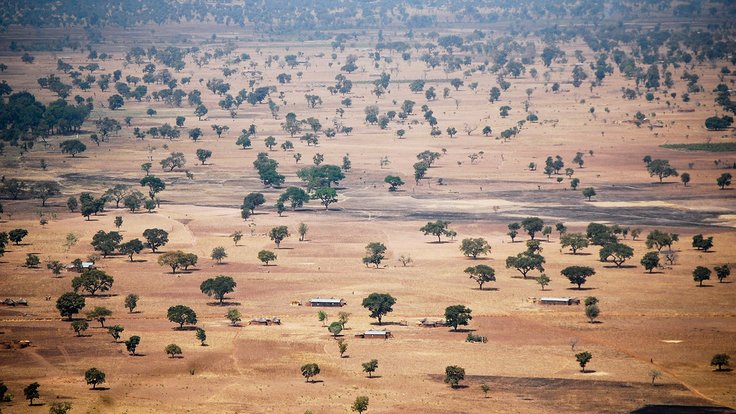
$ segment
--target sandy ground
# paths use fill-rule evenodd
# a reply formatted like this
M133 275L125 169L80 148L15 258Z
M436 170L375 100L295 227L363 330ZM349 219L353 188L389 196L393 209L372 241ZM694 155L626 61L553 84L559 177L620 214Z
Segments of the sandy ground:
M121 111L96 110L93 116L134 117L133 126L147 128L186 115L186 127L202 127L203 140L135 140L130 126L98 147L85 138L89 150L75 160L57 152L60 136L22 156L10 148L2 158L2 174L9 178L59 180L65 195L51 200L43 211L51 220L44 228L38 224L38 200L3 200L4 215L0 230L24 227L31 232L21 246L10 246L0 264L0 297L28 298L29 308L0 307L0 340L30 339L34 346L20 350L0 350L1 378L17 399L0 407L6 413L42 413L56 399L72 401L77 412L206 412L343 413L358 395L370 396L370 412L476 413L627 412L649 405L736 406L734 372L713 372L708 363L715 352L736 356L735 283L711 281L699 289L691 276L693 267L736 263L734 191L718 191L714 179L723 172L712 160L736 161L736 154L683 152L659 148L659 144L732 140L721 132L706 132L701 121L714 112L713 93L694 94L688 104L658 92L654 102L622 100L620 86L634 84L617 73L593 91L564 84L560 93L550 92L551 81L567 81L573 62L553 65L550 83L532 77L526 73L493 105L486 100L495 77L476 73L464 82L479 82L477 94L466 87L429 103L402 83L392 83L389 93L377 100L366 83L386 69L393 81L461 77L430 69L415 60L370 68L365 45L349 46L330 68L330 47L317 41L301 47L312 66L293 70L264 67L266 55L293 53L297 45L259 45L246 41L236 52L249 52L270 85L281 71L294 75L291 84L277 86L287 99L275 121L265 105L242 105L235 120L217 107L218 98L197 81L220 76L221 59L201 69L190 63L175 77L194 76L186 90L200 89L210 113L200 122L189 107L169 108L163 104L127 102ZM141 335L140 356L133 357L92 321L86 336L78 339L54 309L54 300L69 289L72 273L54 279L48 270L22 267L27 252L65 262L93 253L88 241L97 230L112 230L115 215L123 218L123 239L140 238L145 228L158 227L171 232L165 251L179 249L200 255L195 270L175 275L156 263L157 255L145 250L132 264L119 255L99 262L116 279L110 297L87 297L87 309L105 305L115 312L106 325L124 325L124 336ZM637 263L647 250L642 239L624 241L637 251L630 267L616 269L597 261L597 246L572 255L561 249L556 231L542 246L552 284L543 293L535 282L504 266L505 258L524 250L523 235L513 244L505 234L507 224L530 215L542 216L550 225L560 221L579 232L591 221L643 228L643 237L654 228L680 233L677 264L649 275ZM270 151L290 185L300 184L295 172L321 152L327 163L338 164L349 153L353 166L338 190L340 200L327 211L315 202L279 217L272 206L282 189L263 189L251 164L267 136L292 140L304 159L296 165L291 152ZM89 221L65 209L65 198L85 190L99 194L115 183L135 184L143 175L138 165L147 161L151 145L155 174L167 182L160 209L150 215L111 208ZM360 56L361 70L347 77L354 81L353 104L337 122L356 128L350 136L321 137L319 147L308 147L279 128L286 112L318 117L325 128L331 125L342 96L326 92L348 53ZM397 123L384 130L363 124L363 107L376 103L383 112L397 108L405 98L431 106L442 130L454 125L459 135L431 138L420 113L409 118L406 139L396 139ZM239 285L227 301L241 310L246 321L255 317L281 316L284 325L228 327L225 310L199 291L201 281L219 274L231 275ZM317 309L289 305L316 296L346 298L351 318L343 334L349 345L346 358L340 358L334 341L316 317ZM47 102L54 97L39 89L35 79L54 69L60 53L37 53L34 66L3 56L10 68L0 76L17 90L28 89ZM582 187L594 186L599 194L591 203L562 183L526 166L560 154L568 166L577 151L586 152L584 168L573 167ZM374 323L359 303L371 292L388 292L398 299L394 312L385 318L395 337L388 341L353 338ZM486 344L464 343L466 333L415 327L421 317L441 317L446 305L467 304L475 315L468 329L489 338ZM598 324L587 323L582 306L542 307L531 300L542 296L598 296L602 313ZM177 304L192 306L208 336L206 347L200 346L192 331L179 331L165 318L167 307ZM646 155L666 159L693 178L687 188L671 177L664 185L649 177L641 160ZM257 251L276 247L264 234L275 225L288 225L293 235L282 244L275 266L262 266L256 259ZM522 117L526 88L533 88L530 107L543 122L526 124L519 136L508 143L494 138ZM440 218L449 219L458 239L439 244L418 230L426 221ZM417 152L447 150L428 174L430 178L415 186L412 167ZM498 281L482 292L463 272L466 266L483 263L495 267ZM485 237L492 246L491 254L476 261L463 257L457 248L464 237ZM558 273L572 264L594 266L597 272L579 292ZM366 243L385 242L389 253L382 269L369 269L360 264ZM187 180L183 171L162 172L156 164L171 151L183 151L195 180ZM238 207L250 191L263 191L268 202L249 221L242 221ZM466 367L466 388L450 389L441 379L447 364ZM82 373L93 365L107 373L106 390L90 391ZM241 129L253 123L259 126L253 149L241 150L234 143ZM22 399L22 387L40 381L43 406L28 407ZM715 249L707 254L690 248L690 237L699 232L714 236ZM664 128L639 128L627 122L637 110L651 114ZM298 367L314 361L323 369L317 383L304 383ZM718 83L713 67L695 66L706 92ZM400 175L407 183L399 192L389 193L382 179L389 174ZM139 313L127 314L122 301L129 292L141 295ZM573 355L585 349L593 354L588 373L581 373ZM178 343L185 353L182 359L169 359L162 350L168 343ZM215 246L225 246L229 257L220 266L208 258ZM208 148L215 154L205 165L195 165L195 149ZM303 94L316 92L325 102L316 109L307 109ZM360 363L377 358L376 378L366 378ZM311 226L306 241L299 242L295 230L301 221ZM119 59L130 43L103 44ZM62 240L71 231L81 242L66 252ZM209 125L227 124L231 129L218 140ZM83 53L63 52L74 65L87 63ZM678 94L685 88L681 69L672 69ZM228 235L238 229L247 235L236 247ZM118 59L101 64L106 73L123 66ZM230 80L234 92L248 85L239 75ZM498 108L506 103L513 108L508 118L500 118ZM654 369L664 373L653 387L647 375ZM409 254L415 263L404 268L396 259ZM130 65L122 72L140 75L141 66ZM467 155L481 151L484 156L472 165ZM491 138L479 133L485 124L494 127ZM487 399L480 390L481 382L492 386ZM96 103L110 95L93 89ZM462 130L465 124L478 127L469 136ZM571 44L569 50L581 49L593 55L583 44ZM378 161L386 155L392 163L383 169ZM147 107L157 108L157 116L145 117ZM39 168L41 158L50 165L46 172ZM428 82L441 92L446 83ZM146 33L130 33L129 43ZM338 310L327 309L331 321Z

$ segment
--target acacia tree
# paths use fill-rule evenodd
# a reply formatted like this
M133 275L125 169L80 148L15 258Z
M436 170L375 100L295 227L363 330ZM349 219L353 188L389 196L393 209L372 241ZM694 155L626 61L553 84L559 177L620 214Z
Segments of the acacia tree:
M465 269L464 272L469 275L469 278L473 280L479 284L479 290L483 290L483 285L488 282L496 282L495 271L492 267L485 265L477 265Z
M79 276L72 279L71 285L75 292L79 291L81 289L93 296L98 292L105 292L110 290L114 282L114 278L103 271L98 269L91 269L85 271Z
M658 252L647 252L642 258L640 262L645 269L651 274L655 268L659 267L660 263L660 258Z
M438 243L441 243L441 236L449 236L449 232L448 227L451 222L440 220L433 222L429 222L418 230L422 231L426 235L433 235L438 238Z
M611 243L604 246L599 252L600 261L604 262L611 261L616 264L616 266L620 268L625 262L627 260L633 257L634 251L630 246L620 243Z
M660 184L663 180L663 179L671 176L678 177L678 171L670 165L668 160L656 159L650 162L647 166L647 169L651 177L657 176L659 179Z
M585 234L579 233L567 233L560 236L561 247L564 248L569 247L573 255L577 254L577 251L589 246L589 240Z
M195 312L190 308L184 305L176 305L169 308L167 312L167 318L172 322L179 324L179 329L182 329L184 324L195 325L197 322L197 316Z
M587 351L583 351L585 352L578 353L575 355L576 359L580 366L583 373L586 373L585 368L592 358L592 354Z
M536 269L540 272L544 272L544 266L545 260L543 256L526 251L513 256L508 256L506 260L506 268L514 268L521 273L524 279L526 279L528 273L532 270Z
M378 360L374 359L373 359L369 361L361 364L364 372L368 373L369 378L372 378L372 373L376 371L378 367Z
M577 285L577 289L581 289L582 284L586 283L588 277L595 275L595 271L593 268L585 266L570 266L561 270L561 274L567 278L573 284Z
M363 257L363 262L367 268L369 264L373 264L377 269L385 257L385 253L387 249L383 243L377 242L370 242L366 247L366 256Z
M476 259L478 255L483 254L487 255L490 251L491 247L485 239L481 238L467 238L462 240L460 248L464 255Z
M472 318L472 310L468 308L463 305L454 305L446 307L444 316L446 321L447 326L452 326L454 331L457 331L458 326L462 325L466 326Z
M125 308L129 309L129 312L132 313L137 306L139 298L140 297L136 294L131 293L127 295L124 301Z
M144 230L143 236L146 240L146 245L155 253L159 247L165 246L168 242L168 232L162 229L154 228Z
M85 306L85 298L82 296L74 292L68 292L63 294L58 298L56 303L56 307L59 311L62 317L67 317L71 321L73 315L79 313Z
M94 367L89 369L85 373L85 380L88 385L92 385L92 389L96 389L97 385L105 383L106 374Z
M459 384L465 377L465 371L463 367L457 366L447 366L445 372L445 377L444 382L448 384L453 388L456 388Z
M711 275L711 270L705 267L701 266L697 266L692 273L694 281L698 282L700 287L702 287L705 280L709 280Z
M524 219L521 223L521 227L525 230L533 241L535 237L535 234L542 231L544 227L544 223L543 220L537 217L529 217Z
M320 369L317 363L310 363L303 365L300 369L302 376L304 376L307 382L314 382L311 379L320 373Z
M205 295L212 296L219 300L219 304L222 305L226 294L234 292L234 289L237 285L233 278L229 276L220 275L213 278L207 279L200 284L200 289Z
M274 241L277 249L280 248L280 243L286 238L290 236L287 226L278 226L273 228L272 228L269 234L270 239Z
M370 317L378 319L378 324L381 325L384 316L393 311L393 306L396 302L396 299L389 294L385 293L372 293L362 301L362 306L370 311Z

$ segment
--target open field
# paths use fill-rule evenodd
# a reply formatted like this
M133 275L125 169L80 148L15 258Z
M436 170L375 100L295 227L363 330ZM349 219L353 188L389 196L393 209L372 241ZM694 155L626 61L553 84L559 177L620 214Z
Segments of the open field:
M192 77L183 90L199 89L208 112L200 121L185 100L181 108L154 100L127 100L122 108L110 111L106 101L115 89L71 92L94 97L95 108L79 134L39 139L27 153L8 145L0 159L0 176L28 181L54 180L63 188L42 207L38 198L3 196L0 230L28 229L20 245L8 244L0 261L0 298L26 298L29 306L0 306L0 341L31 340L31 347L0 350L0 379L16 398L0 405L2 413L46 413L53 401L72 401L74 413L160 413L346 413L357 396L370 397L370 413L623 413L732 413L736 407L736 373L709 366L714 353L736 354L736 285L732 276L719 283L714 274L701 288L692 276L693 268L736 263L736 191L717 187L716 179L736 162L733 131L707 131L702 120L722 111L714 101L716 84L734 81L733 73L720 80L718 68L734 65L725 60L670 67L675 86L656 90L652 101L623 99L621 89L635 86L617 70L596 87L571 85L575 50L582 50L588 65L597 55L580 39L561 44L568 58L546 67L537 59L492 103L488 91L498 83L493 73L432 70L414 55L408 62L387 49L375 67L371 57L378 33L369 30L335 51L328 40L266 41L234 27L180 24L110 30L95 50L112 54L97 73L141 74L145 64L126 63L123 58L131 46L234 47L230 57L248 53L251 60L231 65L224 56L198 68L189 55L182 71L171 71L175 78ZM96 232L115 230L114 217L122 216L122 240L141 239L144 229L159 228L169 232L169 242L156 253L147 248L132 258L116 253L95 263L116 281L108 293L86 297L85 312L102 305L113 312L104 325L126 327L119 344L95 320L80 338L54 306L78 273L51 274L44 263L54 259L66 264L94 253L90 243ZM634 248L634 256L621 268L598 260L599 246L590 245L574 255L562 248L557 230L546 237L538 233L550 285L540 291L535 270L526 278L505 266L506 258L526 250L524 230L511 242L507 226L534 215L550 226L564 222L568 233L583 232L591 222L643 230L635 241L630 234L620 241ZM90 63L88 51L34 52L34 64L22 64L19 53L6 50L10 39L39 42L59 35L56 30L12 27L0 36L0 60L9 66L0 76L16 91L28 90L46 105L57 97L36 80L55 72L58 58L76 67ZM296 174L319 154L338 167L347 153L352 165L337 186L337 201L326 209L316 200L278 215L274 204L287 187L305 185ZM120 183L147 194L140 165L152 161L151 173L165 181L158 208L132 212L112 202L88 219L66 207L66 199L89 191L96 197ZM260 85L276 86L280 109L275 120L265 103L240 105L235 116L217 106L222 97L206 89L208 79L223 78L222 67L236 68L229 93L252 88L242 71L261 71ZM676 262L647 273L638 261L648 250L645 236L655 229L679 234ZM316 147L291 137L280 127L288 113L319 119L323 127L350 126L354 131L329 138L321 131ZM290 304L316 297L345 298L345 308L327 308L327 326L343 311L351 314L342 335L349 347L341 359L336 341L317 317L318 308ZM360 302L372 292L390 293L397 302L382 322L394 335L388 340L358 339L355 334L378 326ZM425 328L415 325L423 317L442 319L447 305L471 307L473 319L458 333L447 327ZM383 128L365 123L364 107L377 104L383 114L409 99L416 101L414 113ZM179 303L195 309L208 346L201 346L193 330L178 330L167 318L167 308ZM598 297L601 313L596 324L588 322L583 305L545 306L533 301L544 296ZM202 281L219 275L231 276L238 285L221 306L200 291ZM261 151L277 162L285 184L265 188L252 164ZM686 187L674 176L660 180L649 175L641 158L665 159L692 178ZM133 130L172 124L179 115L187 117L179 139L135 138ZM193 252L200 258L195 267L175 273L156 262L165 251ZM350 54L359 57L350 94L327 92ZM568 176L542 173L546 157L560 155L582 184L574 191ZM122 129L97 146L89 138L96 130L94 121L107 116L121 121ZM579 291L559 273L570 265L595 267L596 272ZM473 261L458 249L467 237L482 237L492 246L489 254ZM480 264L494 267L496 279L480 290L463 269ZM442 154L422 179L414 181L415 155L427 149ZM419 231L428 221L448 220L457 237L438 240ZM367 243L382 242L388 249L379 269L361 264ZM266 202L247 220L240 216L244 195L263 192ZM466 368L464 386L453 389L442 381L448 364ZM682 102L685 70L699 75L703 91ZM90 391L83 374L92 366L107 373L104 389ZM293 69L266 66L268 56L298 54L301 64ZM73 137L85 142L87 150L73 158L59 150L59 143ZM174 151L185 154L186 167L163 171L158 162ZM409 90L409 83L419 78L438 90L435 101ZM419 108L426 103L436 115L442 135L434 138ZM34 381L41 383L39 405L29 407L21 390ZM526 122L511 140L499 139L499 134L530 114L536 114L540 122ZM314 361L322 370L315 383L305 382L298 368ZM258 127L250 149L241 149L234 141L253 123ZM390 86L380 98L370 92L382 71L391 75ZM705 253L690 246L693 235L713 236L713 248ZM291 232L278 249L267 233L284 224ZM280 326L248 326L249 319L275 316L283 320ZM122 304L129 292L141 296L136 312L129 313ZM140 335L137 356L130 356L121 340ZM383 177L399 175L407 184L390 193ZM224 313L233 307L243 314L242 326L231 326ZM279 255L275 262L265 267L256 256L264 248ZM168 358L163 348L173 342L183 349L183 358ZM584 350L593 354L583 373L574 355ZM360 364L377 358L378 370L368 379ZM465 343L467 332L488 337L487 343ZM319 94L322 104L310 109L303 95ZM201 147L213 152L203 166L194 154ZM23 266L29 253L40 256L40 268ZM219 264L209 256L220 245L228 256ZM199 127L204 135L197 142L188 138L187 131ZM593 186L598 194L589 202L579 190ZM304 241L297 240L299 222L310 226ZM649 118L640 127L631 121L638 110ZM214 124L230 127L219 139L210 126ZM80 240L70 248L63 245L69 232ZM585 155L582 169L571 161L578 151ZM280 72L293 75L291 83L277 83ZM268 135L277 139L272 151L263 144ZM236 246L230 235L237 230L245 235ZM164 84L149 84L148 92L168 89ZM386 38L399 40L404 33L386 31ZM458 91L449 85L452 78L464 80ZM286 152L279 147L287 139L296 147ZM538 52L545 42L529 35ZM654 369L662 374L653 385L649 375ZM507 118L498 113L503 104L511 107ZM403 254L414 261L405 267L399 260ZM445 131L450 126L458 130L452 139ZM489 137L481 132L485 125L493 126ZM480 389L481 383L491 387L486 397ZM451 31L466 36L472 29Z

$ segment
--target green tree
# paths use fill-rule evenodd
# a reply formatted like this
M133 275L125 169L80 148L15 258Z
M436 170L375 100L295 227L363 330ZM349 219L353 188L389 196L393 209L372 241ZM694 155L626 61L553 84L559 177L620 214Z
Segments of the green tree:
M80 276L73 278L71 284L76 294L81 289L87 292L93 296L98 292L106 292L110 290L114 282L114 278L103 271L98 269L91 269L83 272Z
M328 331L334 336L332 337L337 337L343 329L343 327L341 323L337 321L331 323L328 327Z
M602 247L599 253L600 261L605 262L610 261L616 264L616 266L620 268L627 260L633 257L634 251L630 246L619 243L611 243Z
M647 235L645 243L646 247L650 249L655 248L660 252L664 247L668 247L671 249L673 243L679 240L679 236L674 233L666 233L655 229Z
M721 188L719 189L724 190L726 186L731 186L732 176L730 173L722 173L717 179L717 185Z
M133 262L133 255L141 252L144 248L144 244L137 238L121 244L118 247L118 251L122 254L128 255L130 261Z
M652 273L654 269L659 267L660 261L659 254L656 252L647 252L643 257L640 262L649 273Z
M70 411L72 407L72 403L68 402L64 402L56 401L51 403L51 405L49 409L49 414L66 414Z
M252 213L254 213L255 209L259 206L263 205L265 202L265 198L263 194L259 192L252 192L248 194L244 197L243 205L241 205L241 209L248 209Z
M278 201L282 203L288 201L290 202L290 205L293 211L294 210L299 207L302 207L304 203L308 202L310 199L309 195L302 189L297 187L290 187L279 197Z
M467 238L462 240L460 248L464 255L471 257L474 259L476 259L478 255L483 254L487 255L490 251L491 247L485 239L481 238Z
M27 253L26 259L25 262L25 267L30 268L37 268L40 264L40 258L36 255L32 253Z
M314 191L313 198L321 200L321 205L322 203L327 211L330 204L337 202L337 194L335 189L331 188L319 188Z
M222 305L226 294L234 292L234 289L237 285L233 278L229 276L219 275L214 278L210 278L202 282L200 286L201 291L208 296L213 296L218 300L220 305Z
M276 137L270 136L266 138L265 138L264 142L266 147L270 150L273 150L273 147L277 145L277 142L275 138Z
M541 232L543 230L544 224L543 220L537 217L529 217L524 219L521 223L521 227L525 230L533 241L537 232Z
M348 344L347 343L344 339L340 338L337 342L338 348L340 355L341 358L343 358L345 353L346 352L348 348Z
M115 342L118 342L121 336L121 334L124 330L124 327L123 327L119 325L113 325L115 326L108 327L108 333L113 337Z
M146 245L155 253L158 248L165 246L168 242L168 232L162 229L154 228L144 230L143 236L146 240Z
M160 179L154 176L150 175L146 175L145 177L140 180L140 185L144 187L149 187L149 195L151 200L155 199L156 194L166 189L165 183Z
M374 359L373 359L369 361L361 364L364 372L368 373L369 378L372 378L372 373L376 371L378 367L378 360Z
M51 270L52 274L56 275L54 276L59 276L64 268L64 266L61 262L57 260L49 261L46 265L47 269ZM0 249L2 249L2 246L0 246Z
M204 165L207 159L211 158L212 154L212 150L202 149L197 149L196 152L196 156L199 161Z
M167 317L169 321L179 324L179 329L182 329L184 324L195 325L197 322L197 316L195 312L190 308L184 305L176 305L169 308L167 313Z
M589 241L585 234L579 233L566 233L560 237L561 247L564 248L569 247L573 254L573 255L577 254L577 251L589 246Z
M273 228L272 228L269 234L270 239L274 241L277 249L280 248L280 243L286 238L290 236L287 226L278 226Z
M170 356L170 358L175 358L180 355L182 354L182 350L178 345L174 344L170 344L166 346L164 350L166 354Z
M716 275L719 281L719 283L723 283L723 280L730 276L730 268L728 264L726 264L719 266L715 266L714 269L716 273Z
M351 407L351 410L359 413L359 414L364 412L367 411L369 403L369 397L365 396L358 396L355 400Z
M687 185L691 180L690 174L686 172L684 173L682 173L680 177L681 181L684 185L686 188L687 186Z
M492 267L485 265L477 265L465 269L464 272L469 275L469 278L473 280L479 284L479 290L483 290L483 285L488 282L496 282L495 271Z
M140 336L136 336L134 335L124 342L126 349L132 356L136 356L136 350L139 344L141 339Z
M444 382L451 385L452 388L456 388L465 377L465 372L464 368L457 366L447 366L445 372L445 377Z
M93 310L87 313L87 318L95 320L100 323L102 328L105 328L104 323L108 317L112 316L112 311L105 307L96 306Z
M384 182L390 185L389 190L389 192L393 192L397 191L398 187L399 187L405 184L401 178L397 176L389 175L385 177Z
M74 331L77 335L79 337L81 336L83 331L85 331L89 328L89 324L84 320L76 320L71 323L71 326Z
M229 308L225 315L225 317L229 320L230 320L232 326L234 326L239 322L240 322L242 317L241 313L238 309L234 308Z
M266 250L261 250L258 254L258 259L262 262L267 266L271 262L275 261L277 259L277 255L274 253L270 251Z
M200 346L206 346L205 342L207 337L206 335L206 331L202 328L198 328L195 333L196 339L200 341Z
M304 241L307 233L309 229L308 225L302 222L303 223L299 223L298 227L299 241Z
M217 262L218 264L222 263L222 260L227 257L227 254L225 248L221 246L213 248L213 249L211 253L211 258Z
M85 373L85 380L88 385L92 385L92 389L96 389L97 385L105 383L106 374L94 367L89 369Z
M132 294L132 293L127 295L124 301L124 307L128 309L131 314L137 306L139 298L140 297L136 294Z
M586 283L588 277L596 274L595 270L593 268L585 266L569 266L561 270L561 274L567 278L571 284L576 284L579 290L582 285Z
M304 376L307 382L313 382L312 378L316 376L320 373L320 369L317 363L309 363L304 365L300 369L302 376Z
M583 189L582 192L583 196L587 198L589 202L590 200L591 202L591 198L597 195L597 194L594 188L590 187Z
M517 223L512 223L508 225L509 232L507 234L511 239L513 244L514 240L515 242L515 238L518 234L518 230L522 229L521 228L521 224Z
M377 269L380 264L385 257L385 253L387 249L383 243L375 242L370 242L366 247L366 256L363 257L363 263L367 266L372 263Z
M710 279L711 274L711 270L705 267L701 266L697 266L692 273L694 281L698 282L700 287L704 286L703 285L703 281Z
M514 268L521 273L524 279L526 279L528 273L532 270L536 269L540 272L544 272L544 265L545 261L544 257L538 254L531 254L527 252L523 252L513 256L508 256L506 260L506 268Z
M540 285L542 290L544 291L545 287L550 284L550 278L545 274L541 274L540 276L536 278L537 283Z
M237 246L239 241L243 238L243 232L241 231L236 231L229 236L233 239L235 246Z
M382 318L393 311L393 306L396 302L396 299L389 294L385 293L372 293L362 301L362 306L370 311L370 317L378 319L378 324L382 325Z
M647 165L647 169L651 177L657 176L659 179L660 184L663 179L672 176L677 177L678 173L675 168L671 167L668 160L654 159Z
M104 257L105 257L116 250L120 244L122 240L122 235L118 232L114 231L106 232L100 230L93 236L91 244L96 251L100 251Z
M33 400L40 398L40 393L39 391L40 385L38 382L34 382L25 387L23 391L25 399L29 400L29 405L33 407Z
M577 353L575 357L580 366L583 373L586 373L585 368L592 358L592 354L590 352L586 351L585 352Z
M464 326L468 325L468 321L472 319L472 310L468 308L463 305L453 305L447 307L444 314L447 326L453 326L453 330L457 331L458 326L462 325Z
M712 357L710 364L711 366L715 366L717 367L717 371L719 371L723 370L723 366L729 366L730 357L729 355L724 353L725 354L717 354Z
M438 238L438 243L441 243L441 238L444 234L445 237L449 235L448 225L449 227L450 222L441 220L438 220L434 222L429 222L418 230L422 231L426 235L433 235Z
M76 139L66 140L62 142L59 146L63 154L70 154L74 159L76 155L86 151L87 148L85 144L80 141Z
M600 313L600 311L599 307L595 304L590 304L592 305L587 305L585 308L585 313L586 317L588 317L590 323L593 323Z

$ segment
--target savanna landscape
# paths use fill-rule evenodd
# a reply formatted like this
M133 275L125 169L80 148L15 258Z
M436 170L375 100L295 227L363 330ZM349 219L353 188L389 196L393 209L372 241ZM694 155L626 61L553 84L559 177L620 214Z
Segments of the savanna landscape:
M595 0L339 1L9 0L0 11L0 391L1 413L689 413L736 413L736 286L732 272L736 263L736 198L731 181L736 165L734 84L736 80L736 4L725 0Z

